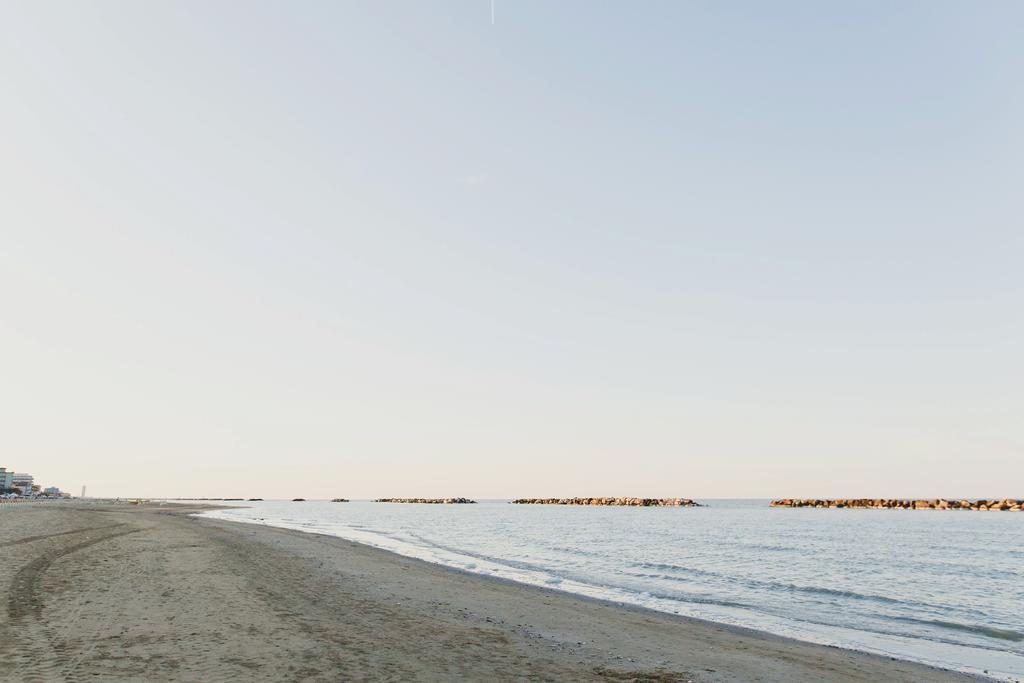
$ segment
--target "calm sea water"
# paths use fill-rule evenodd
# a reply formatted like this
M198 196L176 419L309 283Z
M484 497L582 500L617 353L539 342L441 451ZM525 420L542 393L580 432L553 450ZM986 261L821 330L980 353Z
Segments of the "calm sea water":
M460 569L710 620L751 627L804 640L881 653L956 669L1015 679L1024 677L1024 514L1001 512L798 509L769 509L766 501L711 500L702 508L644 508L521 506L495 500L474 505L427 505L268 501L204 514L211 517L331 534Z

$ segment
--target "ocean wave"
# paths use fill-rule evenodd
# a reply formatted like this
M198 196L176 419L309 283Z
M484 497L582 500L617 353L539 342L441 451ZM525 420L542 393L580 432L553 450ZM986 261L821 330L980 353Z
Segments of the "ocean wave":
M917 607L927 606L922 603L908 601L881 595L825 587L778 583L774 582L765 582L766 584L783 590L845 598L870 601L896 605L905 605Z
M417 534L410 534L410 536L430 547L453 554L525 572L547 585L559 585L566 581L600 592L602 596L613 600L620 597L652 599L678 604L682 603L743 609L758 611L757 606L739 601L699 594L684 592L673 592L669 593L638 588L599 580L594 576L564 569L560 569L521 560L497 557L452 546L431 540Z
M801 549L793 546L788 545L753 543L738 543L737 548L745 550L754 550L785 553L785 552L794 553L801 552Z
M635 566L646 568L680 572L694 576L715 578L730 583L753 587L810 593L855 599L872 600L889 604L910 604L918 605L922 603L911 603L891 597L832 588L761 580L748 577L739 577L724 573L671 564L657 563L641 563ZM662 578L672 580L680 580L668 573L667 575L645 575L651 578Z
M408 536L422 543L422 547L429 549L432 548L444 551L450 554L470 558L500 566L540 574L550 574L561 575L565 578L570 578L562 572L552 570L544 565L535 563L490 555L481 552L477 552L438 542L417 534L409 533Z
M752 588L820 595L881 603L918 609L923 608L946 610L948 606L931 604L919 601L909 601L882 595L827 587L761 580L749 577L738 577L724 573L672 564L644 562L633 566L644 568L681 573L696 577L716 579L725 583ZM634 574L634 576L675 581L687 580L671 574Z
M702 576L726 579L733 579L737 578L724 573L667 563L645 562L635 563L632 566L636 568L647 569L652 569L664 571L675 571L695 576ZM648 575L652 577L661 575ZM665 578L671 578L668 574Z
M889 617L895 620L945 628L974 634L996 639L1017 642L1024 641L1024 633L1009 629L977 624L968 624L943 620L922 619L911 617Z

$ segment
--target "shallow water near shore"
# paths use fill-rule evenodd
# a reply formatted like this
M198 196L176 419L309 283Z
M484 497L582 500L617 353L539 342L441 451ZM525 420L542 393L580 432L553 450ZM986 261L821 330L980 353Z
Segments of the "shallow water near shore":
M804 640L869 651L949 668L1016 679L1024 673L1024 514L997 512L811 509L768 508L767 501L708 500L702 508L642 508L509 505L506 501L482 501L476 505L432 505L269 501L202 513L209 517L329 534L460 569L709 620L754 628Z

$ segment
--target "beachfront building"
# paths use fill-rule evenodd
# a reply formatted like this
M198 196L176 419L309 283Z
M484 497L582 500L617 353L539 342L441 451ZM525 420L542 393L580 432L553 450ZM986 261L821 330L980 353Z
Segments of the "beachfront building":
M0 493L7 493L13 486L13 472L7 471L6 467L0 467Z
M45 495L52 497L61 497L61 490L57 487L48 487L42 490L42 492Z
M30 495L32 492L34 479L32 475L24 473L13 473L12 478L12 484L14 488L20 489L23 495Z

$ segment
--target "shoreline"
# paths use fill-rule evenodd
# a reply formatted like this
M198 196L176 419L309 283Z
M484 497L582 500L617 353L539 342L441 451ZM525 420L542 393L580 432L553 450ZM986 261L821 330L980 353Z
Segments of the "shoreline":
M974 681L991 679L869 653L804 642L764 632L493 577L409 557L339 537L264 525L193 516L214 507L171 504L130 506L77 505L37 506L0 523L0 547L17 546L19 552L0 555L0 582L9 592L7 616L0 616L0 663L20 672L35 665L45 680L71 666L74 676L113 680L143 675L152 680L208 680L216 678L307 680L495 680L782 681L801 680Z
M637 613L641 616L650 615L702 629L711 629L740 638L759 638L789 645L822 648L871 657L884 661L901 662L922 667L929 671L953 674L975 681L993 681L1004 680L986 674L941 667L911 659L886 655L882 653L801 639L753 627L716 621L657 609L638 604L580 593L554 586L547 586L479 572L406 554L360 541L317 531L278 526L252 521L241 521L198 516L202 513L190 513L197 519L244 527L253 526L294 534L322 537L360 546L370 552L380 553L435 569L486 582L494 582L514 589L537 592L539 597L554 594L619 610ZM220 505L214 509L226 509Z

